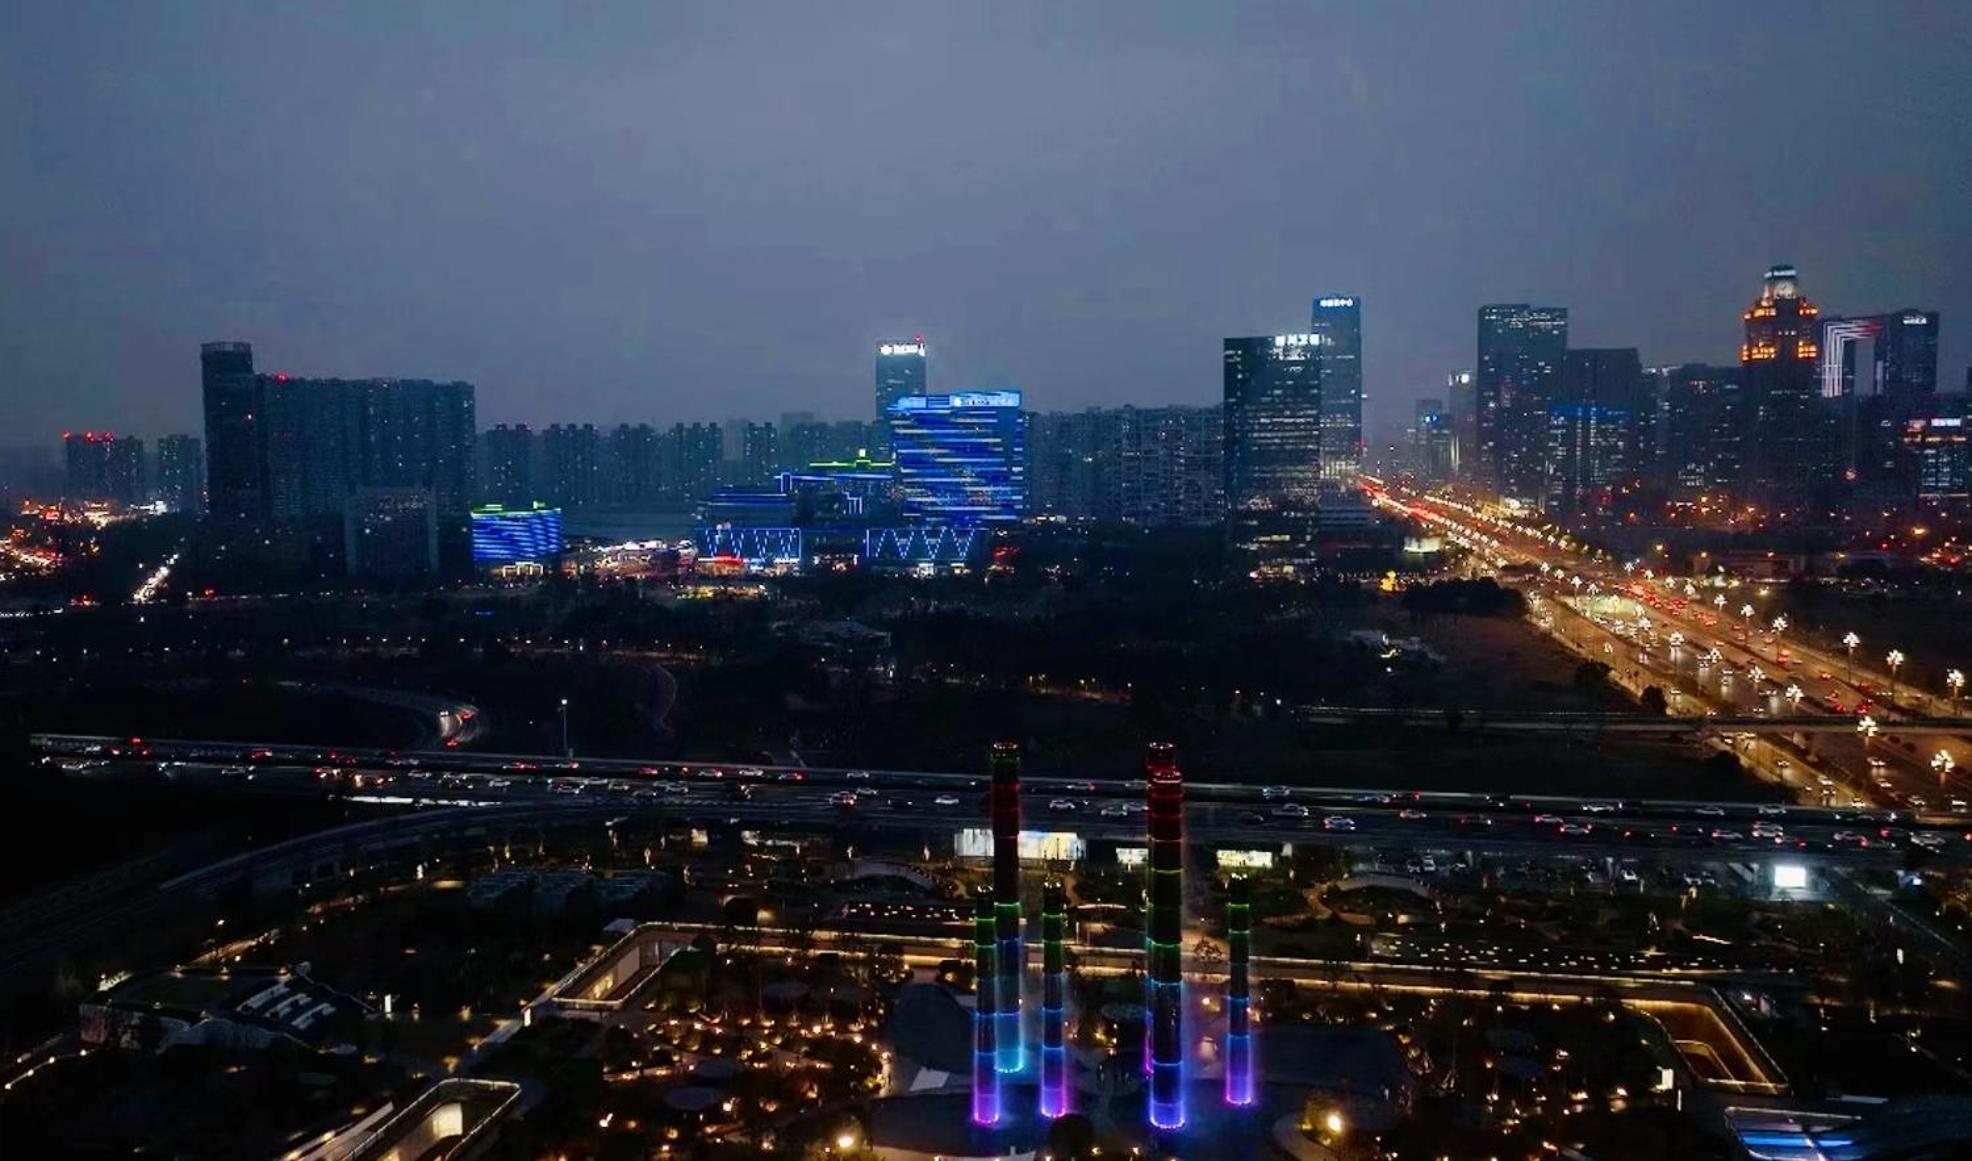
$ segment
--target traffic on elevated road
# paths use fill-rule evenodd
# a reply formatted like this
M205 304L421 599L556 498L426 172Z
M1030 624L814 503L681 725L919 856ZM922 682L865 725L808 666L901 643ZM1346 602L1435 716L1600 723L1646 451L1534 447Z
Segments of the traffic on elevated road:
M1894 807L1909 811L1962 810L1972 791L1959 770L1959 756L1972 751L1972 718L1958 717L1962 676L1946 700L1912 689L1898 680L1904 656L1894 649L1884 654L1888 675L1871 669L1857 634L1848 634L1838 655L1789 630L1786 616L1763 617L1754 604L1765 595L1761 586L1720 575L1670 576L1636 561L1623 561L1564 534L1536 526L1522 515L1441 495L1378 489L1376 503L1429 527L1467 551L1467 564L1521 590L1528 597L1533 623L1582 658L1608 664L1610 680L1639 700L1653 687L1663 696L1665 715L1688 720L1767 779L1784 784L1803 801L1861 809Z
M599 802L705 818L802 825L963 828L985 821L985 778L957 773L426 752L333 749L288 745L41 734L32 739L44 762L71 776L106 780L145 778L204 788L268 794L331 795L382 806L419 807L538 802L592 807ZM1248 785L1187 782L1187 835L1199 842L1317 842L1527 852L1742 854L1751 857L1882 862L1918 855L1955 860L1972 859L1972 816L1807 806ZM1140 838L1144 830L1144 783L1029 776L1021 783L1027 827L1102 838Z

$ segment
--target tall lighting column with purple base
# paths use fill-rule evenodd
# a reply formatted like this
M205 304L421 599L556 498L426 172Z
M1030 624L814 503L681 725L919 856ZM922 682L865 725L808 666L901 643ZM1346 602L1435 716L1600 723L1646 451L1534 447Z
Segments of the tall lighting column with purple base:
M1226 910L1229 968L1226 1002L1227 1023L1224 1074L1226 1104L1235 1107L1250 1107L1255 1101L1253 1066L1254 1048L1250 1023L1250 934L1251 896L1249 879L1242 876L1229 881Z
M1149 834L1148 941L1146 1033L1150 1044L1149 1115L1153 1127L1165 1130L1181 1129L1185 1122L1182 1032L1183 1014L1182 957L1183 919L1183 784L1173 745L1159 742L1150 746L1146 762Z
M998 986L994 907L989 897L978 900L975 915L975 1001L974 1024L975 1038L971 1091L973 1124L980 1126L996 1126L1000 1119L1000 1081L997 1067L995 1002Z
M1065 1048L1065 887L1058 879L1044 883L1041 917L1043 949L1043 979L1040 1062L1041 1080L1039 1101L1041 1115L1052 1120L1068 1113L1067 1059Z
M998 968L998 992L994 1009L998 1023L996 1035L997 1067L1001 1073L1017 1073L1023 1068L1022 981L1025 966L1019 856L1020 804L1020 752L1017 743L995 742L991 755L991 820L993 836L993 892Z

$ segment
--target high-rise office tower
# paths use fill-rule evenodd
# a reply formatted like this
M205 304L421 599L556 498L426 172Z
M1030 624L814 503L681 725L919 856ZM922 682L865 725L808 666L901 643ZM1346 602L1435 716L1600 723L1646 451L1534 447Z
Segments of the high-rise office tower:
M1043 885L1042 911L1043 978L1039 1105L1042 1116L1053 1120L1069 1113L1067 1061L1065 1042L1066 973L1065 954L1066 906L1065 886L1061 881L1051 879Z
M1422 398L1415 403L1413 421L1409 432L1408 465L1420 483L1433 486L1448 482L1456 475L1458 467L1457 448L1453 422L1443 401L1435 398Z
M482 448L484 495L490 502L511 507L530 505L537 497L535 466L536 447L533 431L525 424L499 424L481 433L480 442Z
M263 453L259 429L259 392L249 343L224 341L201 344L201 362L208 510L212 516L225 520L256 521L265 518L265 497L262 477Z
M1546 484L1541 500L1547 508L1566 513L1579 513L1604 503L1613 491L1636 478L1645 446L1644 432L1650 432L1654 444L1654 423L1647 424L1641 365L1636 348L1574 349L1565 352L1560 390L1549 406Z
M1322 338L1316 353L1320 364L1320 473L1323 480L1348 484L1355 480L1362 468L1363 442L1362 416L1364 399L1361 360L1361 300L1355 295L1327 295L1314 299L1310 332Z
M1228 948L1228 976L1226 998L1227 1029L1225 1042L1224 1091L1226 1103L1235 1107L1248 1107L1255 1103L1250 985L1251 901L1250 881L1243 874L1229 881L1226 908L1226 925Z
M143 492L143 445L141 440L104 431L85 431L64 433L65 496L73 501L112 501L125 506L141 502Z
M1496 304L1481 307L1478 314L1477 366L1474 383L1478 481L1504 495L1538 503L1545 490L1550 404L1559 391L1563 357L1567 347L1567 309L1523 304Z
M1226 506L1235 511L1312 512L1321 482L1321 426L1322 368L1318 355L1323 337L1310 333L1225 339L1224 348L1224 465Z
M1747 490L1754 500L1774 513L1799 513L1812 497L1833 481L1817 478L1833 469L1829 415L1818 403L1816 372L1819 351L1818 308L1799 294L1797 272L1792 266L1776 265L1766 272L1759 298L1743 314L1745 333L1741 356L1744 391L1749 417L1746 462Z
M1452 433L1454 470L1459 479L1472 478L1478 471L1477 405L1474 372L1461 370L1448 373L1445 400Z
M205 511L205 464L203 447L199 437L183 434L162 436L157 443L156 495L171 511L198 514Z
M908 341L888 341L879 344L876 351L874 392L875 416L880 432L884 437L883 450L888 451L891 446L889 435L892 410L899 400L911 396L921 396L926 393L928 352L923 336L919 335Z
M1820 404L1835 424L1835 452L1845 480L1855 486L1857 500L1870 506L1907 501L1915 485L1917 466L1901 436L1912 420L1928 417L1937 393L1938 312L1906 308L1880 315L1821 319L1818 334ZM1870 355L1866 371L1857 365L1866 344Z
M1020 750L1015 742L994 743L991 753L991 821L993 837L993 895L996 929L999 982L995 1010L999 1024L996 1040L999 1071L1011 1073L1020 1071L1023 1063L1022 980L1024 965L1019 847L1020 813Z
M1017 522L1027 508L1025 430L1019 390L904 396L893 404L890 412L900 494L907 517L964 524Z
M1183 934L1183 786L1173 747L1166 742L1150 745L1146 761L1149 881L1147 887L1146 942L1146 1018L1149 1065L1149 1117L1154 1127L1170 1131L1184 1126L1182 938Z
M1745 419L1741 366L1682 365L1653 369L1660 427L1658 481L1678 500L1692 500L1701 496L1718 497L1738 493L1743 483Z

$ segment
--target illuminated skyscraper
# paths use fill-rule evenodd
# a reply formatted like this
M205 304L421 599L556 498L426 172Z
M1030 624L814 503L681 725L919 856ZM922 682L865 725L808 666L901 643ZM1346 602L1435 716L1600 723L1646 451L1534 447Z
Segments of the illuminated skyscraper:
M1506 495L1537 503L1545 492L1550 406L1559 393L1563 359L1567 348L1568 318L1567 308L1530 306L1526 304L1495 304L1481 307L1478 314L1477 369L1474 380L1474 432L1477 443L1474 471L1476 481Z
M1350 484L1361 472L1363 448L1362 414L1364 398L1361 359L1361 299L1352 295L1329 295L1314 299L1310 332L1321 337L1318 354L1320 365L1320 475L1323 480Z
M1574 349L1565 352L1560 390L1549 406L1545 489L1540 501L1551 511L1576 513L1598 507L1621 485L1638 477L1644 447L1643 432L1654 432L1654 422L1647 426L1641 367L1636 348Z
M904 396L893 404L890 411L899 485L906 517L963 524L1016 523L1027 509L1025 423L1019 390Z
M1323 338L1309 333L1225 339L1224 346L1224 462L1226 503L1231 510L1312 512L1321 480L1321 364L1316 354Z
M907 341L888 341L879 344L876 351L874 400L876 421L880 433L887 436L893 408L899 400L911 396L921 396L926 393L928 353L922 334ZM891 445L886 437L882 448L887 451Z
M1183 934L1183 786L1173 747L1166 742L1150 745L1146 759L1149 838L1146 931L1147 947L1146 1018L1150 1063L1149 1117L1155 1127L1171 1131L1184 1125L1182 938Z
M1872 506L1907 502L1916 485L1917 465L1901 437L1912 420L1929 417L1937 395L1938 312L1906 308L1881 315L1822 319L1817 330L1821 406L1834 421L1836 462L1858 491L1857 499ZM1864 343L1869 346L1870 358L1866 371L1857 365Z
M1454 474L1460 479L1472 478L1476 471L1478 449L1475 378L1471 371L1456 371L1448 374L1445 397L1452 433Z
M1799 512L1815 492L1834 482L1816 477L1833 469L1832 431L1828 413L1817 404L1818 308L1799 294L1796 269L1781 264L1767 270L1759 299L1743 313L1745 336L1741 351L1745 398L1750 412L1746 487L1753 498L1774 513Z
M1744 404L1741 367L1685 364L1652 370L1660 417L1660 446L1657 456L1660 480L1674 498L1682 500L1739 493L1743 482Z
M993 896L998 946L998 986L995 1006L999 1027L996 1037L999 1071L1018 1072L1023 1065L1022 983L1025 961L1023 945L1019 845L1020 817L1020 752L1016 743L994 743L991 754L991 819L993 834Z

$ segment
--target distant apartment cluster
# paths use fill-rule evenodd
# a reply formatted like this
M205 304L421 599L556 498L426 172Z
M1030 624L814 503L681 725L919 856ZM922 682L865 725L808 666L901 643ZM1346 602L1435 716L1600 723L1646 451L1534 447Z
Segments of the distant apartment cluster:
M472 384L411 379L316 379L258 372L248 343L211 341L201 347L208 515L217 522L261 533L310 556L337 561L350 574L404 581L462 565L467 553L467 512L477 490L475 396Z
M1645 367L1635 348L1571 348L1567 308L1500 303L1479 308L1475 367L1449 376L1444 395L1420 400L1396 460L1425 482L1465 481L1559 514L1578 515L1633 508L1641 501L1704 505L1719 513L1749 510L1784 519L1809 519L1842 510L1968 499L1967 392L1941 392L1938 374L1939 312L1910 308L1869 315L1826 317L1800 292L1797 271L1784 265L1768 269L1756 299L1744 312L1738 364Z

